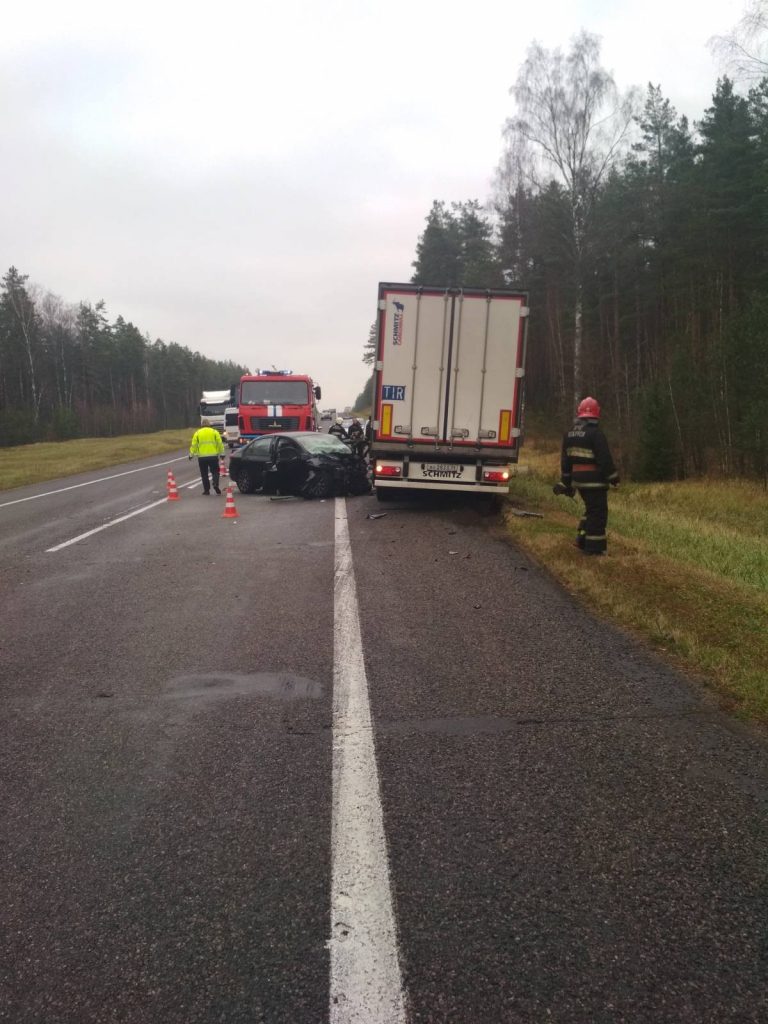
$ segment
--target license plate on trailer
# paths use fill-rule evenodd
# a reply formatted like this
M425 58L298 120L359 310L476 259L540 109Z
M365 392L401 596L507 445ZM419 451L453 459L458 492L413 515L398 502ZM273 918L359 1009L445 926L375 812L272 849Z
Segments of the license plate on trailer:
M439 463L429 462L419 463L412 461L409 467L409 478L429 480L463 481L468 479L468 469L466 465L451 463Z

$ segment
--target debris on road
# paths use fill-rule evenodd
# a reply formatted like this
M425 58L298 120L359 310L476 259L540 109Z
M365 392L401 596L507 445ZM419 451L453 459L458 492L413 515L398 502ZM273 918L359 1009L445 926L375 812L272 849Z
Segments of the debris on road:
M368 513L366 518L372 520L376 520L387 516L387 512L382 512L380 513Z
M515 510L513 509L511 514L517 517L527 517L544 518L544 515L539 513L523 510Z

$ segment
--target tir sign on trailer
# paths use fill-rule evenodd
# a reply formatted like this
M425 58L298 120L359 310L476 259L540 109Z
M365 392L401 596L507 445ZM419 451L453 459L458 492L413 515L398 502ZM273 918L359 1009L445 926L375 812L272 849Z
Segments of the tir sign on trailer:
M425 489L486 490L488 484L507 486L509 463L517 461L520 435L526 330L528 309L526 293L498 290L422 288L414 285L381 284L379 292L379 322L374 421L374 452L383 462L403 461L400 474L379 473L400 478L397 484Z

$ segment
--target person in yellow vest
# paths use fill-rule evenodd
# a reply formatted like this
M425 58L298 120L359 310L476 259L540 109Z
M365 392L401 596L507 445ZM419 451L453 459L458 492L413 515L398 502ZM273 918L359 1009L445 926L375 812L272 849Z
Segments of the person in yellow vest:
M219 483L220 478L219 459L224 453L224 445L219 431L212 427L209 420L203 419L200 427L193 436L190 447L189 458L197 456L203 487L203 494L207 496L210 492L210 484L209 473L216 494L221 494Z

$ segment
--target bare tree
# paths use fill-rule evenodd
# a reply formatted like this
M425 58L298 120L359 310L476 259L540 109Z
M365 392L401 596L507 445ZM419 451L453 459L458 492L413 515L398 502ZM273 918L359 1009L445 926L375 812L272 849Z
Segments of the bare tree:
M39 345L38 330L38 320L34 303L26 288L27 275L21 275L13 265L2 279L3 290L2 305L9 322L11 331L16 334L25 353L29 372L29 383L32 402L33 420L36 425L39 419L42 394L38 386L36 367L36 356Z
M768 35L768 0L749 0L742 18L728 35L711 37L708 44L711 50L719 59L730 77L736 81L755 82L768 75L768 50L766 46Z
M555 178L564 189L569 212L568 247L573 276L574 298L573 321L573 400L579 399L582 383L581 357L583 344L583 289L584 259L589 242L595 201L599 188L621 152L639 104L639 92L633 89L620 96L612 75L600 66L600 44L597 36L583 31L572 40L570 51L565 55L558 49L549 52L536 42L531 45L511 92L519 112L507 121L505 129L507 148L506 171L526 169L535 188L540 191L548 175ZM532 151L533 163L522 154L526 146Z

